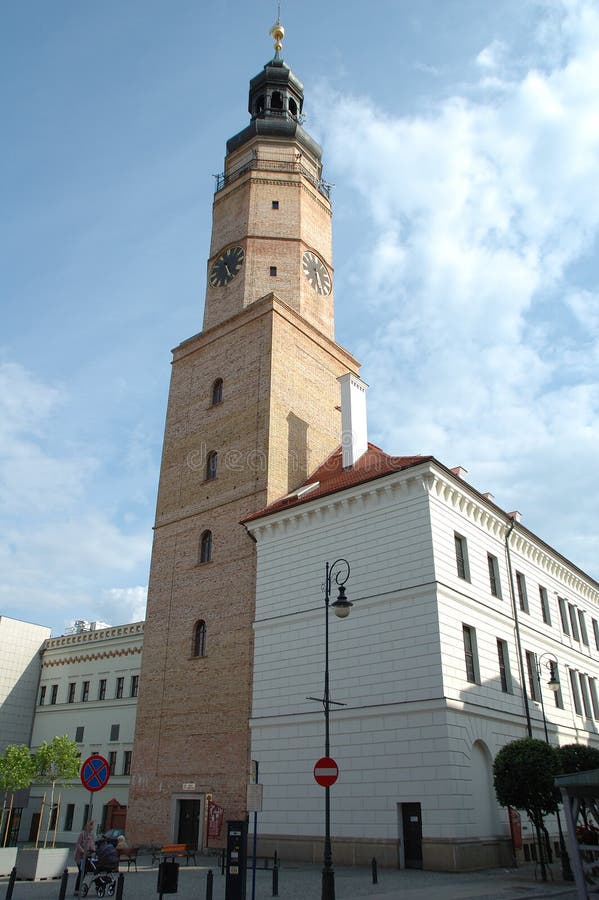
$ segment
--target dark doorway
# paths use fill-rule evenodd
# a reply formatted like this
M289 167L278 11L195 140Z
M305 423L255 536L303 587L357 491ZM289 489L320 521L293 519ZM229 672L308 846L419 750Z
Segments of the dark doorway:
M404 844L404 864L405 868L422 869L422 830L421 807L421 803L401 803L402 813L403 836Z
M179 820L177 842L187 844L188 848L193 849L198 849L198 839L200 826L201 806L201 799L179 800Z

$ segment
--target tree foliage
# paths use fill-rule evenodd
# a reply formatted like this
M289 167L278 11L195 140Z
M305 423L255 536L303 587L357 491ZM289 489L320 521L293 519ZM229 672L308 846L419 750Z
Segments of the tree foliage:
M560 796L554 785L554 778L561 773L561 762L558 750L541 740L525 738L506 744L498 753L494 763L494 786L498 802L503 806L511 806L525 811L535 826L544 830L543 819L546 814L557 812Z
M558 748L558 752L561 764L561 770L563 774L568 774L592 770L599 769L599 749L581 744L569 744Z
M45 742L40 745L33 756L36 780L51 782L54 786L58 783L62 784L78 776L80 767L80 751L75 741L65 735L54 737L51 742Z
M8 745L0 756L0 790L4 792L12 792L29 787L34 777L34 766L30 750L26 745Z

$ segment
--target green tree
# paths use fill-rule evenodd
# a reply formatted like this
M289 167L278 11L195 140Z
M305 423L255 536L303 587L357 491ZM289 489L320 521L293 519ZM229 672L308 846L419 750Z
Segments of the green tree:
M78 776L81 762L79 749L75 741L65 735L54 737L51 742L45 742L41 744L33 755L36 781L51 783L51 795L43 846L46 847L54 809L56 785L63 785L72 779ZM54 820L54 836L56 833L60 803L60 796L59 792Z
M3 795L2 810L0 816L0 840L2 846L6 846L9 834L10 818L10 813L12 806L12 796L9 804L9 798L15 791L29 787L34 777L34 767L31 753L28 747L24 745L8 745L0 756L0 790Z
M531 738L524 738L505 745L496 756L493 769L494 775L494 787L498 802L503 806L511 806L526 812L536 829L539 848L543 880L546 880L545 859L545 849L548 845L548 834L544 824L545 815L557 812L560 796L554 785L554 778L561 773L561 762L558 750L543 741Z
M599 749L581 744L569 744L558 748L558 752L561 764L561 770L563 774L569 774L597 769L599 769ZM583 821L586 828L590 827L588 815L589 811L586 802L581 798L579 813Z

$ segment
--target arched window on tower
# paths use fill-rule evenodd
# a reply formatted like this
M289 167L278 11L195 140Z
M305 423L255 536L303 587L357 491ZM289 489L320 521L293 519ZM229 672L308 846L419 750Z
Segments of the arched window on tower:
M206 480L215 480L217 473L217 468L218 456L216 451L210 451L207 457L206 472Z
M278 91L274 91L271 96L271 101L270 103L271 109L282 110L283 108L283 99L282 94Z
M219 378L214 381L212 388L212 395L211 404L212 406L217 405L221 403L223 398L223 382L222 378Z
M289 110L292 116L297 116L298 111L296 102L293 98L289 98Z
M199 552L199 563L205 563L211 561L212 555L212 532L209 530L205 530L201 536Z
M257 99L256 104L256 115L259 115L264 112L265 108L265 99L264 95L260 95Z
M206 654L206 624L204 620L200 620L195 623L193 634L192 657L204 657Z

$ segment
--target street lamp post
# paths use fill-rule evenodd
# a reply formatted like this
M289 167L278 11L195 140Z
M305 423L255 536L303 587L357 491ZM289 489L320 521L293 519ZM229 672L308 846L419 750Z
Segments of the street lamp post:
M345 705L330 699L329 684L329 605L333 608L338 617L343 618L348 616L353 605L345 596L345 586L350 574L350 565L345 559L337 559L332 564L326 563L325 585L325 666L323 703L325 720L325 757L330 757L330 741L329 718L330 705ZM330 826L330 788L327 784L325 788L325 833L321 900L335 900L335 884L332 857ZM331 604L330 600L333 582L339 587L337 599Z
M546 685L555 693L560 690L560 682L558 672L558 662L556 657L551 653L544 653L538 658L537 665L537 675L541 705L545 738L546 743L550 744L546 717L545 711L541 678L541 666L544 659L544 665L549 673L549 679ZM558 828L562 871L562 876L565 881L574 881L569 858L564 838L559 810L556 810L556 816Z

